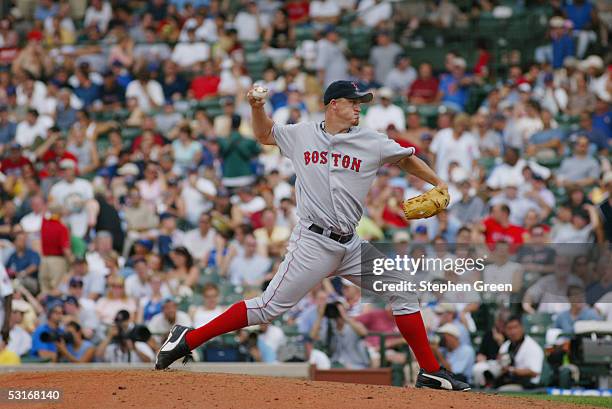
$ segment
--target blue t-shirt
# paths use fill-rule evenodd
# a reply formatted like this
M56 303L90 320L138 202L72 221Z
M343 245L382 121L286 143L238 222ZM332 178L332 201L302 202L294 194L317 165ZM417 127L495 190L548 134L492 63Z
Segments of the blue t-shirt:
M83 103L86 107L92 104L97 100L100 99L101 93L100 87L92 83L88 88L80 86L74 89L75 94Z
M15 272L21 271L32 265L36 265L38 267L40 263L40 256L35 251L26 248L24 254L20 257L17 252L13 252L9 258L6 265L7 270L12 270Z
M143 320L146 322L150 321L152 318L154 316L161 312L162 310L163 301L162 300L154 302L150 300L149 300L143 309Z
M585 307L581 311L575 320L571 315L569 310L563 312L558 315L555 321L555 327L562 329L564 333L574 333L574 323L577 321L593 320L598 321L602 319L597 312L593 308Z
M475 360L475 353L473 348L469 345L461 344L459 347L452 351L446 350L446 358L451 368L453 373L463 375L467 378L468 382L471 382L473 365Z
M575 46L574 39L569 36L569 35L565 34L560 37L552 40L552 65L555 69L563 67L563 62L565 58L571 56L575 56Z
M94 345L93 343L87 340L84 340L78 350L75 350L73 344L67 344L66 348L75 358L80 359L82 358L86 351L95 346Z
M459 108L462 110L464 109L468 99L469 95L469 91L467 87L459 86L459 82L457 78L450 74L442 74L440 81L439 90L443 93L442 102L451 104L455 107Z
M593 7L591 3L587 0L582 5L574 4L569 4L564 7L564 10L567 16L572 22L575 30L581 30L585 28L591 21L591 14Z
M608 111L603 114L599 115L595 114L592 115L592 125L593 129L596 129L602 132L608 139L612 137L612 111Z
M58 333L63 334L64 330L60 328L56 330L50 328L47 323L38 326L32 335L32 347L30 351L31 356L38 356L38 351L42 350L54 352L58 352L55 343L51 342L43 342L40 338L42 333L48 332L49 333L57 332Z
M4 125L0 125L0 144L8 144L14 140L16 132L17 124L13 122L9 122Z
M561 141L565 139L566 133L564 130L556 128L558 129L549 129L538 132L534 134L530 137L530 143L535 144L542 144L554 140L559 140Z

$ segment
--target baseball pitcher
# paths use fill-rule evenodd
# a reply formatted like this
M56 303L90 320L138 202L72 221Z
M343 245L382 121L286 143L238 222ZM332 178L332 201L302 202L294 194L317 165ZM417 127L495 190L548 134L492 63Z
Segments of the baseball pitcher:
M363 277L361 269L362 261L361 240L355 233L355 228L361 218L366 196L379 168L387 164L393 164L435 186L431 191L404 203L406 218L420 218L433 216L448 205L447 186L424 162L415 156L413 148L404 148L383 134L359 126L360 104L369 102L374 98L371 93L361 92L353 81L336 81L329 85L324 94L325 120L319 123L309 122L283 126L275 124L264 112L265 90L252 88L247 95L252 111L252 123L256 140L265 145L277 145L283 155L292 160L297 176L295 187L299 222L292 232L286 256L268 287L261 296L236 303L210 323L196 329L175 325L156 357L156 369L165 369L175 361L188 355L191 351L212 338L244 327L272 321L295 305L316 284L326 277L340 275L359 286ZM470 389L469 385L454 379L453 374L439 365L431 350L415 294L399 294L389 297L398 328L413 351L421 368L416 382L417 387L464 391ZM400 280L400 272L385 275L388 280Z

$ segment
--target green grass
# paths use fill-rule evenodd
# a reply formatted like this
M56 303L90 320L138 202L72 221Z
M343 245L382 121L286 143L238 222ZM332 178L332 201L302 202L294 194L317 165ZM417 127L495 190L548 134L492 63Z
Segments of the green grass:
M578 405L587 405L591 407L597 407L612 408L612 398L606 397L578 396L570 396L548 395L540 394L518 393L510 393L506 396L533 398L554 402L571 403Z

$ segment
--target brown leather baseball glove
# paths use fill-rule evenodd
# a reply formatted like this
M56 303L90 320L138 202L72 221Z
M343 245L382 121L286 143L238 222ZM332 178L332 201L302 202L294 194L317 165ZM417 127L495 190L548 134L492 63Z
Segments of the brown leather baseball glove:
M438 214L448 206L450 199L448 190L436 187L422 194L404 201L402 205L406 219L410 220L428 218Z

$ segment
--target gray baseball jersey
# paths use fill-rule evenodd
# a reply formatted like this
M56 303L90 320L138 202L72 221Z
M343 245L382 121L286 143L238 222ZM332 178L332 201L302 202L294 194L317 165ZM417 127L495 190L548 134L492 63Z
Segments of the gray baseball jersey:
M293 231L289 242L287 254L274 277L262 295L246 301L249 326L271 321L293 306L315 285L327 276L340 275L359 286L366 277L372 279L372 272L362 271L362 265L372 258L385 257L371 246L361 246L365 242L356 235L347 243L343 244L308 229L313 223L323 228L341 234L353 233L362 215L366 196L379 168L386 163L394 163L414 153L414 148L404 148L383 134L365 128L353 127L346 133L331 135L324 131L324 124L308 122L288 126L273 125L273 136L283 155L292 160L297 177L296 184L297 209L300 221ZM398 293L390 296L389 300L395 315L414 313L420 309L415 293ZM398 282L404 279L400 271L386 272L385 282Z
M339 233L353 233L363 213L363 208L366 196L379 168L386 163L393 163L414 153L414 148L404 148L383 134L366 128L353 127L346 133L332 135L324 131L324 123L306 122L287 126L273 125L273 136L283 155L292 160L297 177L296 186L296 195L298 215L302 220L306 220Z

